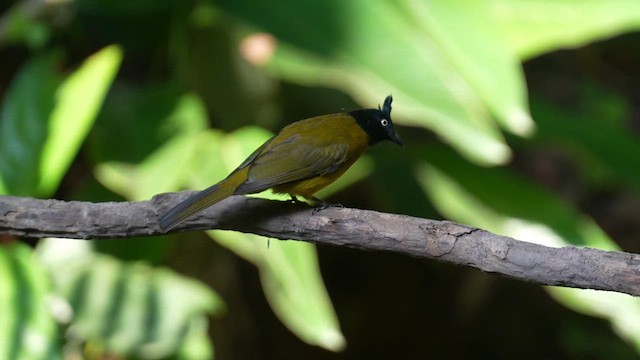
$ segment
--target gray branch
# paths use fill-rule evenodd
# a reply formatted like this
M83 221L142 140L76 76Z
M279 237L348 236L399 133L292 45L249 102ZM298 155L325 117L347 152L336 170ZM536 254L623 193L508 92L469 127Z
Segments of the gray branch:
M476 268L486 272L497 273L516 279L538 284L613 291L640 296L640 254L572 247L552 248L493 234L483 230L448 222L356 209L334 207L315 212L308 205L239 196L233 196L178 225L171 232L193 230L220 229L252 233L279 239L296 239L315 243L350 247L363 250L392 252L419 258L427 258ZM38 199L0 196L0 234L34 238L51 237L99 239L162 235L157 223L158 215L187 197L191 192L161 194L149 201L97 203Z

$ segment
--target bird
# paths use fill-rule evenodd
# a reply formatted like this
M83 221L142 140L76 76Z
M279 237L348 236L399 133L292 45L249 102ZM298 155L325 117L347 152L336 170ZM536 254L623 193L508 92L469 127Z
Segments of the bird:
M391 117L391 104L393 99L391 95L385 98L382 107L349 111L312 117L289 124L257 149L223 180L193 195L162 214L159 219L159 227L165 233L194 214L219 202L232 195L251 194L271 189L276 193L289 194L293 201L298 201L299 195L316 205L327 206L325 202L315 197L315 193L338 179L365 151L369 147L386 140L404 146L396 133Z

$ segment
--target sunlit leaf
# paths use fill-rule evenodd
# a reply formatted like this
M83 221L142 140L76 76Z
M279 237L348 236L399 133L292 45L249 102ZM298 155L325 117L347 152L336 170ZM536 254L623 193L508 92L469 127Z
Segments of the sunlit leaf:
M38 247L39 258L52 275L55 294L65 300L73 311L65 336L72 344L91 343L103 350L104 354L132 355L147 359L166 357L181 350L188 335L199 337L207 328L192 322L208 313L221 313L225 308L221 299L211 290L200 283L177 274L167 269L154 268L140 262L125 263L111 257L94 253L88 243L57 239L48 239ZM200 353L212 352L210 346L199 341L198 345L208 349L199 349Z
M392 93L396 100L396 122L425 126L433 130L472 159L486 163L500 163L509 157L509 152L490 114L490 109L507 128L524 134L533 126L526 105L524 80L516 59L483 14L483 4L470 3L464 8L469 14L461 20L456 2L403 0L395 2L382 1L371 7L367 1L281 2L273 4L250 4L244 1L223 1L221 7L257 27L272 33L281 41L268 68L278 75L301 83L333 86L348 92L366 105L381 101L384 95ZM306 20L302 25L299 20L302 15ZM323 13L322 18L311 14Z
M451 0L406 0L406 7L413 16L416 23L422 26L424 35L432 39L455 66L455 70L465 78L495 115L504 128L521 135L529 134L533 129L533 123L528 110L524 77L519 60L516 55L507 44L503 33L486 14L489 6L485 1Z
M255 235L221 231L207 231L216 241L257 266L266 298L274 312L287 327L303 341L334 351L339 351L345 348L346 342L340 330L338 320L321 277L315 246L304 242L271 240Z
M193 360L208 360L213 359L213 344L211 344L208 333L208 322L206 317L201 316L199 317L194 317L189 324L182 346L178 349L177 357L178 359Z
M208 126L208 116L206 106L200 98L200 97L194 94L185 94L178 98L173 111L164 122L161 129L168 134L174 135L176 132L183 133L195 133L205 130Z
M115 47L108 47L91 57L74 73L61 83L55 71L56 57L51 55L36 58L26 65L14 80L0 112L0 176L8 192L17 195L34 195L47 196L55 190L77 152L94 120L106 92L112 81L122 56L120 50Z
M524 60L559 48L578 47L590 42L617 35L621 33L640 29L640 2L633 0L561 0L557 1L535 0L516 1L506 0L485 0L489 5L489 11L485 16L502 29L511 47L515 49Z
M225 0L217 3L226 11L257 28L271 33L278 39L275 54L267 66L274 74L299 83L335 87L347 92L366 106L390 92L396 97L396 119L398 123L420 125L431 129L473 161L489 164L504 162L511 155L492 119L491 113L504 128L519 134L529 134L534 127L527 105L526 87L516 52L523 57L564 46L576 45L640 27L639 4L633 0L591 1L567 0L550 4L542 0L516 1L488 0L472 1L422 0L378 1L375 7L365 0L312 2L306 1L287 1L259 4L253 2Z
M274 311L291 330L306 342L336 351L342 350L346 344L344 337L340 331L337 317L332 307L331 301L323 284L317 257L316 249L314 245L302 242L280 241L272 244L264 252L264 241L262 241L263 257L260 274L265 294Z
M20 243L14 243L0 247L0 320L0 359L61 359L61 345L56 341L57 331L56 325L50 313L50 304L48 296L49 288L48 276L38 262L34 261L31 249L27 246Z
M122 195L131 200L141 200L148 199L157 194L167 190L177 188L188 176L188 172L196 149L194 136L188 135L179 135L170 140L147 158L143 163L138 166L130 164L115 162L109 162L101 164L96 167L96 176L101 183L113 191Z
M56 104L50 116L47 131L47 137L42 149L42 156L40 170L39 193L48 194L56 189L62 177L71 163L93 123L118 69L122 58L122 51L117 46L110 46L93 55L84 62L81 67L68 77L56 92Z

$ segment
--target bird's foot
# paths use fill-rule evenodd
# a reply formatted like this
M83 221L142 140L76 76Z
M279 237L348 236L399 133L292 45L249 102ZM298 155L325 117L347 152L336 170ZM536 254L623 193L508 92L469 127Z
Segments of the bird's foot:
M294 204L298 204L305 203L307 202L302 201L297 198L297 196L291 195L290 194L291 198L289 201Z
M333 207L341 207L339 208L345 207L341 204L337 203L330 203L319 199L315 197L311 198L314 202L314 209L312 210L312 214L314 215L323 210Z

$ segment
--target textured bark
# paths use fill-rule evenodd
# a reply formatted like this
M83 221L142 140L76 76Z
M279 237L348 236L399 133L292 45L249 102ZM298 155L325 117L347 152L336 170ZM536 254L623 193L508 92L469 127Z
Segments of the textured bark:
M335 207L317 211L304 204L260 199L241 196L233 196L178 225L170 232L211 229L224 229L256 234L279 239L295 239L320 244L334 245L374 251L387 251L420 258L427 258L467 266L537 284L613 291L640 296L640 255L636 254L572 247L552 248L493 234L483 230L448 222L363 210ZM57 237L87 239L101 239L156 235L162 235L157 223L158 215L187 197L191 191L172 194L161 194L149 201L93 203L12 197L0 197L0 234L39 238L44 237Z

